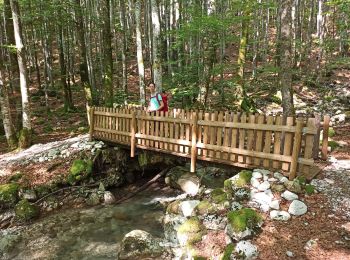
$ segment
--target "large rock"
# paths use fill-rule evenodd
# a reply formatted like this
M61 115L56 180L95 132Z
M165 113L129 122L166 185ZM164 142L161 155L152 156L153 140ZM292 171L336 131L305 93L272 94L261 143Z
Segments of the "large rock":
M198 193L200 185L200 180L198 176L194 174L189 172L186 168L179 166L178 166L171 168L167 175L165 179L166 184L174 188L180 189L187 193L188 194L192 195L196 195Z
M271 190L267 190L267 191L255 193L253 191L251 194L251 199L250 204L258 204L258 208L260 208L263 212L267 212L269 210L271 202L272 202L273 198L274 198L272 193Z
M164 235L166 240L169 241L174 244L178 244L179 243L177 235L177 231L180 226L187 220L185 217L174 214L166 214L163 220Z
M74 160L71 166L69 174L67 177L67 182L72 185L74 185L85 180L89 177L90 177L92 172L93 166L93 162L90 160Z
M288 211L289 213L293 215L298 216L305 214L307 211L307 206L302 202L298 200L294 200L290 205Z
M0 205L6 207L10 207L15 205L18 200L18 193L19 185L15 183L8 183L10 184L6 184L0 185Z
M236 211L232 211L227 214L228 223L225 230L226 234L230 236L234 240L238 241L251 235L257 232L260 228L263 222L263 220L260 214L254 210L249 208L243 208Z
M15 210L16 218L17 218L21 220L27 221L36 217L39 215L39 210L37 206L28 202L27 200L22 200L15 206Z
M161 256L165 249L161 245L161 240L153 237L152 235L147 232L140 230L134 230L125 235L122 241L120 250L118 255L120 260L125 259L157 259Z
M184 222L183 224L178 227L177 232L177 237L179 242L182 246L195 244L196 243L202 240L202 238L206 233L207 232L205 227L201 222L198 217L192 217Z
M115 203L116 201L116 199L114 195L109 191L105 191L104 194L104 204L110 205Z

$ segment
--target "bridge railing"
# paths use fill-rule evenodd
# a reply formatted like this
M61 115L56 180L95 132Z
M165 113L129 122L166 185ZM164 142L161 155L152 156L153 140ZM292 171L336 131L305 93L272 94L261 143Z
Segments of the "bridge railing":
M285 121L281 116L267 116L260 114L249 114L219 111L215 112L192 111L180 109L174 109L166 113L158 112L151 114L139 109L117 109L101 107L92 107L90 114L91 121L90 128L90 138L131 146L131 157L135 155L135 148L152 150L169 154L191 158L191 171L195 172L196 159L250 168L261 167L284 171L292 180L297 174L306 175L310 174L311 168L314 164L314 159L319 153L320 129L325 127L324 136L328 134L328 127L329 117L325 115L323 123L319 118L288 117ZM322 157L327 157L327 144L323 144Z

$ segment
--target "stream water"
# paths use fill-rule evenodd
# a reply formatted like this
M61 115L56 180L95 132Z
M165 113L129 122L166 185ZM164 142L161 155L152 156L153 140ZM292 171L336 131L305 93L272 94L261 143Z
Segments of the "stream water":
M66 210L40 219L34 223L27 226L16 227L0 231L0 259L18 259L22 260L33 259L95 259L117 259L118 248L124 235L132 230L139 229L145 230L155 236L159 237L163 237L163 230L161 222L163 215L163 208L157 203L151 202L158 198L162 198L172 196L166 189L151 189L140 193L136 196L120 205L103 206L99 206L86 209L76 209Z

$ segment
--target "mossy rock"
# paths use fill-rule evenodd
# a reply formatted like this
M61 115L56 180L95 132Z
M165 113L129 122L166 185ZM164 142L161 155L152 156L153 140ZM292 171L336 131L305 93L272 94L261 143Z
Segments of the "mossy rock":
M215 189L210 193L211 200L215 203L218 204L220 204L224 203L228 199L227 195L223 189L219 188Z
M274 192L279 192L281 193L286 190L285 186L282 184L272 183L271 186L271 190Z
M247 229L251 229L253 230L257 228L261 223L263 219L261 215L254 210L249 208L243 208L241 209L236 211L232 211L227 214L228 222L231 226L234 231L238 232L242 232L246 230Z
M9 182L18 182L21 178L22 180L22 178L24 174L21 172L17 172L9 178Z
M215 213L217 209L213 203L212 203L208 200L202 200L196 207L196 212L200 215L205 215Z
M315 193L315 186L310 184L307 184L305 187L305 191L307 195L311 195Z
M21 200L15 207L15 209L16 217L21 220L27 221L36 217L39 215L39 210L37 206L28 202L27 200Z
M198 217L192 217L184 222L178 229L177 231L180 244L192 245L202 240L202 237L207 233L205 227L201 222Z
M250 181L252 177L252 171L248 170L244 170L240 172L239 172L238 176L239 177L234 179L233 183L235 186L240 188L250 184Z
M228 244L226 247L220 260L230 260L231 258L231 256L235 248L234 244Z
M181 201L177 200L172 202L167 206L166 212L168 213L175 214L179 214L180 210L180 205Z
M232 186L232 180L228 179L224 181L224 188L225 192L230 193L234 192L233 191Z
M15 205L18 200L18 195L19 185L16 183L7 183L9 184L4 184L0 185L0 206L3 205L6 207L10 207Z
M90 176L92 172L92 168L93 164L91 160L74 160L72 165L70 169L70 172L67 178L67 182L72 185L73 185L86 179Z

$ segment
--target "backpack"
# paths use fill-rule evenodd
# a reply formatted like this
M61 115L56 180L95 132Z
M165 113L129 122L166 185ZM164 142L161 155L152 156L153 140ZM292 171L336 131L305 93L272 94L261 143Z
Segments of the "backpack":
M163 94L160 94L164 105L164 107L160 110L159 111L167 112L168 110L168 98L166 94L165 93L161 93ZM160 104L161 104L159 99L158 98L158 94L160 93L157 93L156 96L157 100L160 106Z

